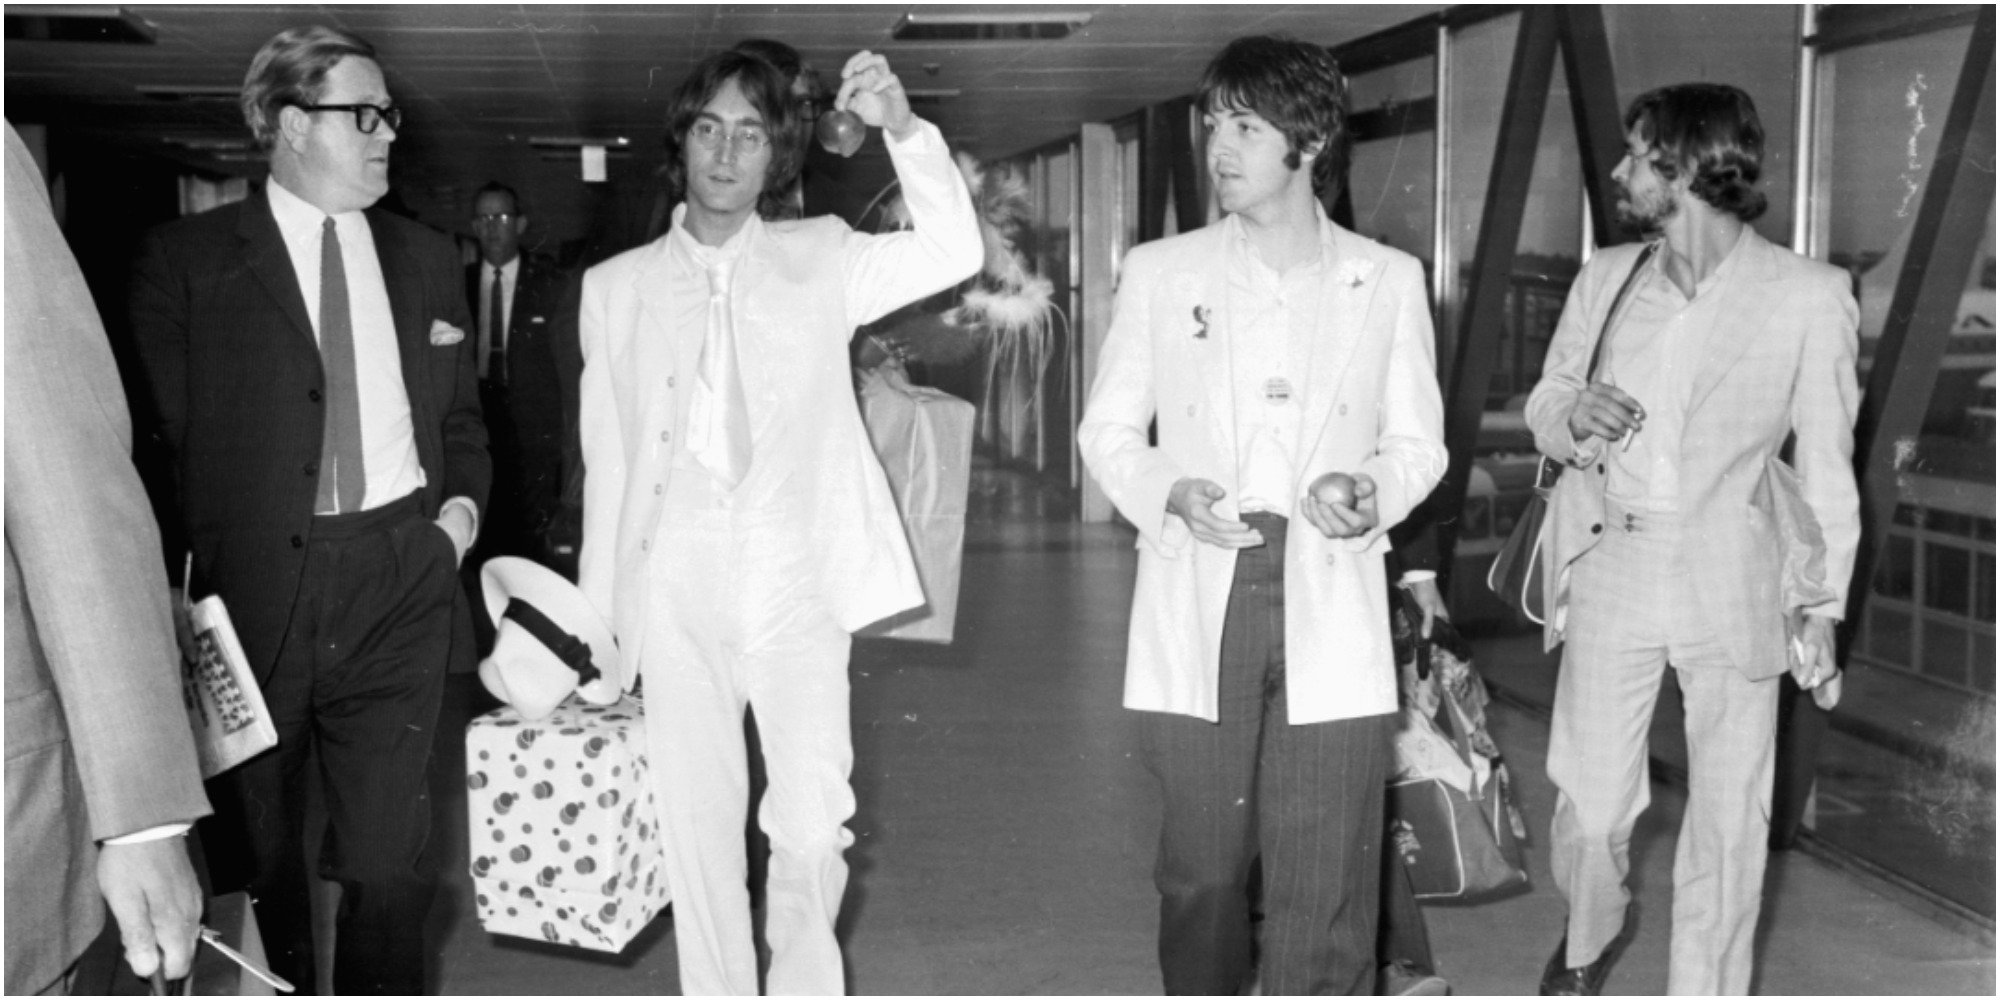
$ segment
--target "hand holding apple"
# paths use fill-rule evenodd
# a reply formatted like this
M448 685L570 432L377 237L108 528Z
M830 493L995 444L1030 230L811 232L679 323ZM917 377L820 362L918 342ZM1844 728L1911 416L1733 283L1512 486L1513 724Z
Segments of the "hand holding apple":
M1372 478L1365 474L1329 472L1315 479L1299 503L1300 512L1312 526L1329 539L1353 538L1366 534L1375 528L1379 521L1374 500L1376 488Z

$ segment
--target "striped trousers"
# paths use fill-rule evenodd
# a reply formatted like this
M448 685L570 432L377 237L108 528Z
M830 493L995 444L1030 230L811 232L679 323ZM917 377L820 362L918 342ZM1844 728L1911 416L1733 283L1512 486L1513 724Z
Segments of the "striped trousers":
M1148 767L1160 781L1165 809L1155 880L1161 896L1159 950L1165 993L1235 995L1257 974L1266 995L1365 994L1373 990L1386 775L1393 715L1292 726L1286 719L1283 564L1285 520L1255 513L1243 519L1264 534L1265 545L1239 553L1222 637L1219 722L1165 713L1147 713L1142 725ZM1261 934L1253 918L1250 872L1261 857Z

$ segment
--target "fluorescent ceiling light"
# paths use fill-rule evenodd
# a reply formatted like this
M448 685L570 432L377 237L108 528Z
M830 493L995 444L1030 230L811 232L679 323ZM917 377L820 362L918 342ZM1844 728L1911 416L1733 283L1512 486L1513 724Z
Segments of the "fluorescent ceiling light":
M1033 41L1062 39L1089 23L1093 15L1080 11L992 12L911 12L904 15L891 31L892 39L900 41Z

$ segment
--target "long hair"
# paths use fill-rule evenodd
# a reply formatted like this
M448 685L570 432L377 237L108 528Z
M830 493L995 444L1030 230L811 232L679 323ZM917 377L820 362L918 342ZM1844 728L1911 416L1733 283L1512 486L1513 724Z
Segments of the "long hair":
M1637 97L1623 116L1625 132L1635 133L1652 147L1654 168L1670 182L1685 174L1690 175L1690 190L1702 201L1747 222L1762 216L1767 206L1766 196L1757 188L1764 150L1764 131L1750 96L1739 88L1723 84L1691 83L1656 88Z
M1284 165L1296 170L1305 147L1324 142L1311 167L1314 192L1324 193L1345 168L1349 138L1345 123L1347 86L1336 61L1326 49L1290 38L1275 36L1253 36L1234 39L1207 65L1198 87L1197 104L1206 114L1228 109L1247 109L1266 119L1286 137L1289 149Z
M804 157L803 132L795 103L789 94L790 79L764 58L732 49L705 58L668 98L666 174L674 202L686 197L685 155L687 133L706 106L732 78L763 119L771 142L771 156L758 202L759 215L770 217L783 206L785 195L800 172Z
M360 37L339 29L318 25L287 29L267 41L253 59L245 77L239 102L246 122L260 146L268 150L275 144L278 133L278 116L285 106L317 103L324 90L326 74L343 59L353 56L377 61L374 47Z

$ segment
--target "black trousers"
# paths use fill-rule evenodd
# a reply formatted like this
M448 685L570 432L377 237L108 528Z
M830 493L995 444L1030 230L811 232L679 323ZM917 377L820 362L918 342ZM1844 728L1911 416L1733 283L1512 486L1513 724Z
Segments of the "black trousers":
M1148 713L1142 725L1148 765L1162 785L1165 816L1154 881L1161 894L1159 950L1165 993L1237 995L1256 971L1266 995L1365 994L1373 991L1386 780L1393 715L1292 726L1286 719L1283 556L1287 523L1281 517L1253 514L1244 519L1263 533L1265 545L1240 552L1223 630L1218 723L1166 713ZM1253 928L1249 872L1261 857L1261 942Z
M310 761L315 761L328 821L317 874L343 887L335 930L333 986L339 994L417 994L426 991L424 927L437 882L422 860L431 820L426 773L435 735L452 632L455 556L449 536L420 514L416 495L386 506L353 514L323 516L315 522L290 629L263 692L279 735L278 747L233 772L256 870L249 888L272 969L304 992L315 991L315 974L305 830Z

